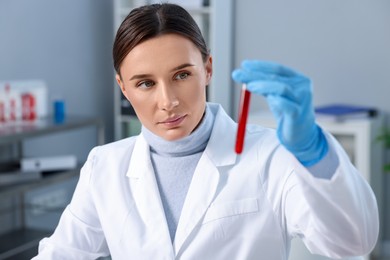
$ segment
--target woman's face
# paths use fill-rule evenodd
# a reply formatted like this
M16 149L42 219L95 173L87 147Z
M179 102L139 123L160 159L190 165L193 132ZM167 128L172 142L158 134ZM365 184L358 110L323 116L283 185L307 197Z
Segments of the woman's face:
M145 41L133 48L123 61L120 68L121 77L117 74L116 79L123 93L132 105L141 123L153 133L167 140L176 140L188 136L197 126L201 120L205 110L206 96L205 86L209 84L212 72L212 60L210 56L204 63L199 49L188 39L176 34L166 34Z

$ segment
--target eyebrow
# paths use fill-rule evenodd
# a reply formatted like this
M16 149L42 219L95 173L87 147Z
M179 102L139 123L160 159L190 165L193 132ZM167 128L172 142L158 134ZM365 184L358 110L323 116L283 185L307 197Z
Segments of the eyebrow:
M176 67L175 66L172 70L171 68L171 72L182 69L187 67L191 67L196 65L189 63L185 63L180 65ZM141 79L153 76L150 74L135 74L137 75L133 75L129 80L129 81L137 79Z
M172 69L171 72L182 69L188 67L195 66L194 64L186 63L183 64L178 66Z

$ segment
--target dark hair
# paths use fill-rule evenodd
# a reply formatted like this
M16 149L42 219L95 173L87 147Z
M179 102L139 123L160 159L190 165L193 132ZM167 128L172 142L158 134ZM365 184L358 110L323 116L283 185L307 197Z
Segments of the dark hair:
M198 26L190 14L183 8L175 4L163 3L161 4L152 4L133 9L124 20L118 29L113 46L113 61L116 72L120 75L120 67L124 59L131 50L140 43L157 36L170 33L175 33L185 37L194 43L200 51L204 62L210 54L201 32Z

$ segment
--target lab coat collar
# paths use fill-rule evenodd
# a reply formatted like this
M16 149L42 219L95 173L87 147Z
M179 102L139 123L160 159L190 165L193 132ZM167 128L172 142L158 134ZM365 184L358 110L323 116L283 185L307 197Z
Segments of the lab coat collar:
M220 104L208 103L209 108L215 116L215 120L213 128L210 139L205 151L213 162L217 167L232 165L236 162L237 156L234 150L235 141L236 135L236 123L228 116Z

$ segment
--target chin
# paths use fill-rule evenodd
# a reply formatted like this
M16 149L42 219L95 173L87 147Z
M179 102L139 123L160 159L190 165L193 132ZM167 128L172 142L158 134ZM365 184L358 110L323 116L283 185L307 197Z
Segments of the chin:
M169 130L169 131L161 136L164 139L168 141L174 141L187 137L190 133L185 132L178 130Z

